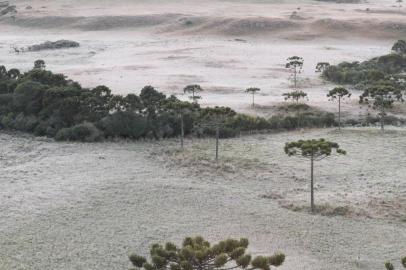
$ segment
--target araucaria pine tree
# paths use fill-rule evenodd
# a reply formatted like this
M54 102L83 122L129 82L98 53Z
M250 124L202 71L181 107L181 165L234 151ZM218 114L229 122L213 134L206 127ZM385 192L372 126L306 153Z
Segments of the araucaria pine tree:
M253 257L246 253L248 246L248 239L243 238L239 240L232 239L228 239L212 245L200 236L193 238L189 237L185 238L181 247L169 242L164 245L158 244L153 244L150 250L151 261L149 262L145 257L134 254L129 257L135 269L152 270L229 270L234 269L257 270L269 270L274 266L276 267L282 265L285 259L285 254L279 253L269 256L259 256Z
M330 90L326 97L328 97L333 101L337 99L338 101L338 113L339 131L341 128L341 102L344 98L348 97L348 99L351 95L351 94L348 90L343 87L335 87L334 89Z
M396 84L390 81L380 81L375 84L367 88L360 97L360 103L362 104L364 103L372 106L374 109L379 111L378 116L379 114L380 120L381 130L384 131L384 126L385 118L387 114L386 111L393 106L394 102L399 101L404 101L401 89L396 86Z
M288 70L289 68L293 74L293 80L295 89L297 86L297 79L298 75L301 71L302 70L304 61L302 57L296 56L292 56L287 59L287 62L285 66Z
M284 149L285 153L289 156L296 156L303 157L310 160L311 164L311 181L310 185L311 191L311 210L313 213L315 209L314 202L314 162L319 161L328 157L335 153L333 151L334 149L336 154L345 155L346 151L340 148L337 143L328 141L324 139L313 139L311 140L302 140L291 142L286 143Z
M189 114L199 109L199 105L196 103L190 103L185 101L181 101L176 98L168 98L164 104L164 108L171 112L175 114L179 117L180 125L180 137L181 149L185 148L184 147L185 126L184 119L185 114Z
M196 85L189 85L184 88L184 93L188 93L192 95L188 98L192 100L192 102L198 103L196 102L203 97L200 96L196 94L203 91L203 89L200 85L194 84Z
M283 94L282 96L284 96L285 100L291 100L297 103L299 103L299 100L308 98L307 97L307 93L306 93L302 91L297 90L297 91L288 92Z
M249 88L248 88L244 91L247 93L252 94L252 107L254 108L255 106L254 97L257 91L258 93L260 90L260 88L252 87Z

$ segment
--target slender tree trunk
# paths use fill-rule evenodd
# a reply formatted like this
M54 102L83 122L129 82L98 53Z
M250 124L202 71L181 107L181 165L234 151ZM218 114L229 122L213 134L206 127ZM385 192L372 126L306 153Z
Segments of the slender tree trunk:
M216 129L216 161L218 161L219 144L219 124L217 124Z
M382 133L384 130L384 122L385 112L383 100L382 99L381 114L380 121L381 129Z
M297 70L295 66L294 71L294 87L297 88Z
M339 130L341 130L341 98L339 95L339 111L338 115L339 119Z
M180 139L181 143L181 148L183 151L184 147L184 124L183 113L181 113L180 116L181 120L180 118L181 122L181 135Z
M311 212L314 213L314 207L315 209L314 204L314 157L312 153L311 160Z
M254 108L255 107L254 98L255 93L253 91L252 96L252 107Z

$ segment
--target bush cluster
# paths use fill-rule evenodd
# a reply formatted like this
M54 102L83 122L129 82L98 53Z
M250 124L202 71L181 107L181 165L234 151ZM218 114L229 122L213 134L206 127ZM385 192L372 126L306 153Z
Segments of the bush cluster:
M105 86L99 86L92 89L84 88L78 83L67 79L63 74L55 74L45 69L45 64L37 65L31 70L23 74L14 68L8 71L4 66L0 66L0 124L2 128L13 129L31 133L40 136L47 136L60 140L89 142L102 140L104 138L120 137L134 139L146 138L157 139L177 136L181 133L180 114L182 118L185 135L194 134L201 136L208 136L215 135L219 124L221 137L230 137L238 135L242 132L275 129L291 129L299 127L322 127L335 125L334 115L326 113L316 113L306 112L297 116L288 116L278 115L268 119L240 114L227 107L202 108L195 102L181 102L174 96L168 97L151 86L147 86L142 89L140 95L130 94L125 96L112 94L110 89Z
M325 69L322 75L325 79L335 83L342 84L361 85L368 84L391 77L392 74L398 74L406 71L406 55L394 53L381 56L362 62L343 62L337 65L331 65Z

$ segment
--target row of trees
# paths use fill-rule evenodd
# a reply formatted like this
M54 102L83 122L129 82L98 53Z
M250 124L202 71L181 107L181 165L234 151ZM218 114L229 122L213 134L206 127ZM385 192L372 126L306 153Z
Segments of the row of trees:
M36 135L53 137L59 140L76 140L91 141L109 137L123 137L135 139L144 138L153 138L157 139L169 137L180 136L182 142L185 135L193 133L198 136L212 136L217 134L221 137L235 136L241 132L255 130L282 129L289 129L296 128L291 117L286 116L276 116L266 119L259 117L238 114L229 108L225 107L203 108L198 104L199 94L203 89L197 85L187 86L183 91L190 94L192 102L182 101L174 96L167 96L150 86L144 87L139 94L114 95L108 87L100 86L90 89L82 87L79 83L69 80L62 74L55 74L47 70L45 61L37 60L32 70L22 74L16 69L7 70L4 66L0 66L0 124L2 128L15 129L36 134ZM334 118L329 115L311 115L304 123L310 127L330 126L335 125Z

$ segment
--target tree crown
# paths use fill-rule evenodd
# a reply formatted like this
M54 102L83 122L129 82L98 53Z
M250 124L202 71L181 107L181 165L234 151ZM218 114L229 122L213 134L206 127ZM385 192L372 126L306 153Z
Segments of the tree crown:
M360 97L360 103L364 103L369 104L372 102L372 104L375 108L379 107L388 108L392 107L393 103L396 101L404 101L401 89L400 89L391 81L385 80L381 80L364 90L363 94Z
M340 148L337 143L328 141L322 138L322 139L301 140L293 142L286 143L284 149L285 153L289 156L300 156L308 158L321 159L332 155L334 149L337 154L345 155L346 151Z
M191 93L202 92L203 90L203 89L200 85L196 84L192 85L188 85L183 89L184 93Z
M302 91L297 90L297 91L288 92L283 94L283 95L285 98L285 100L287 100L291 99L295 101L297 101L301 99L303 99L307 97L307 93L306 93Z
M294 56L287 58L287 62L285 66L287 68L301 68L303 65L304 61L302 57L297 56Z
M330 90L326 97L328 97L332 99L348 97L352 96L351 95L351 94L346 88L342 87L335 87L334 89Z
M327 62L319 62L318 64L317 62L316 68L316 72L325 72L323 71L331 65Z
M259 89L261 88L251 87L249 89L248 87L245 91L245 92L250 93L255 93L261 90Z

